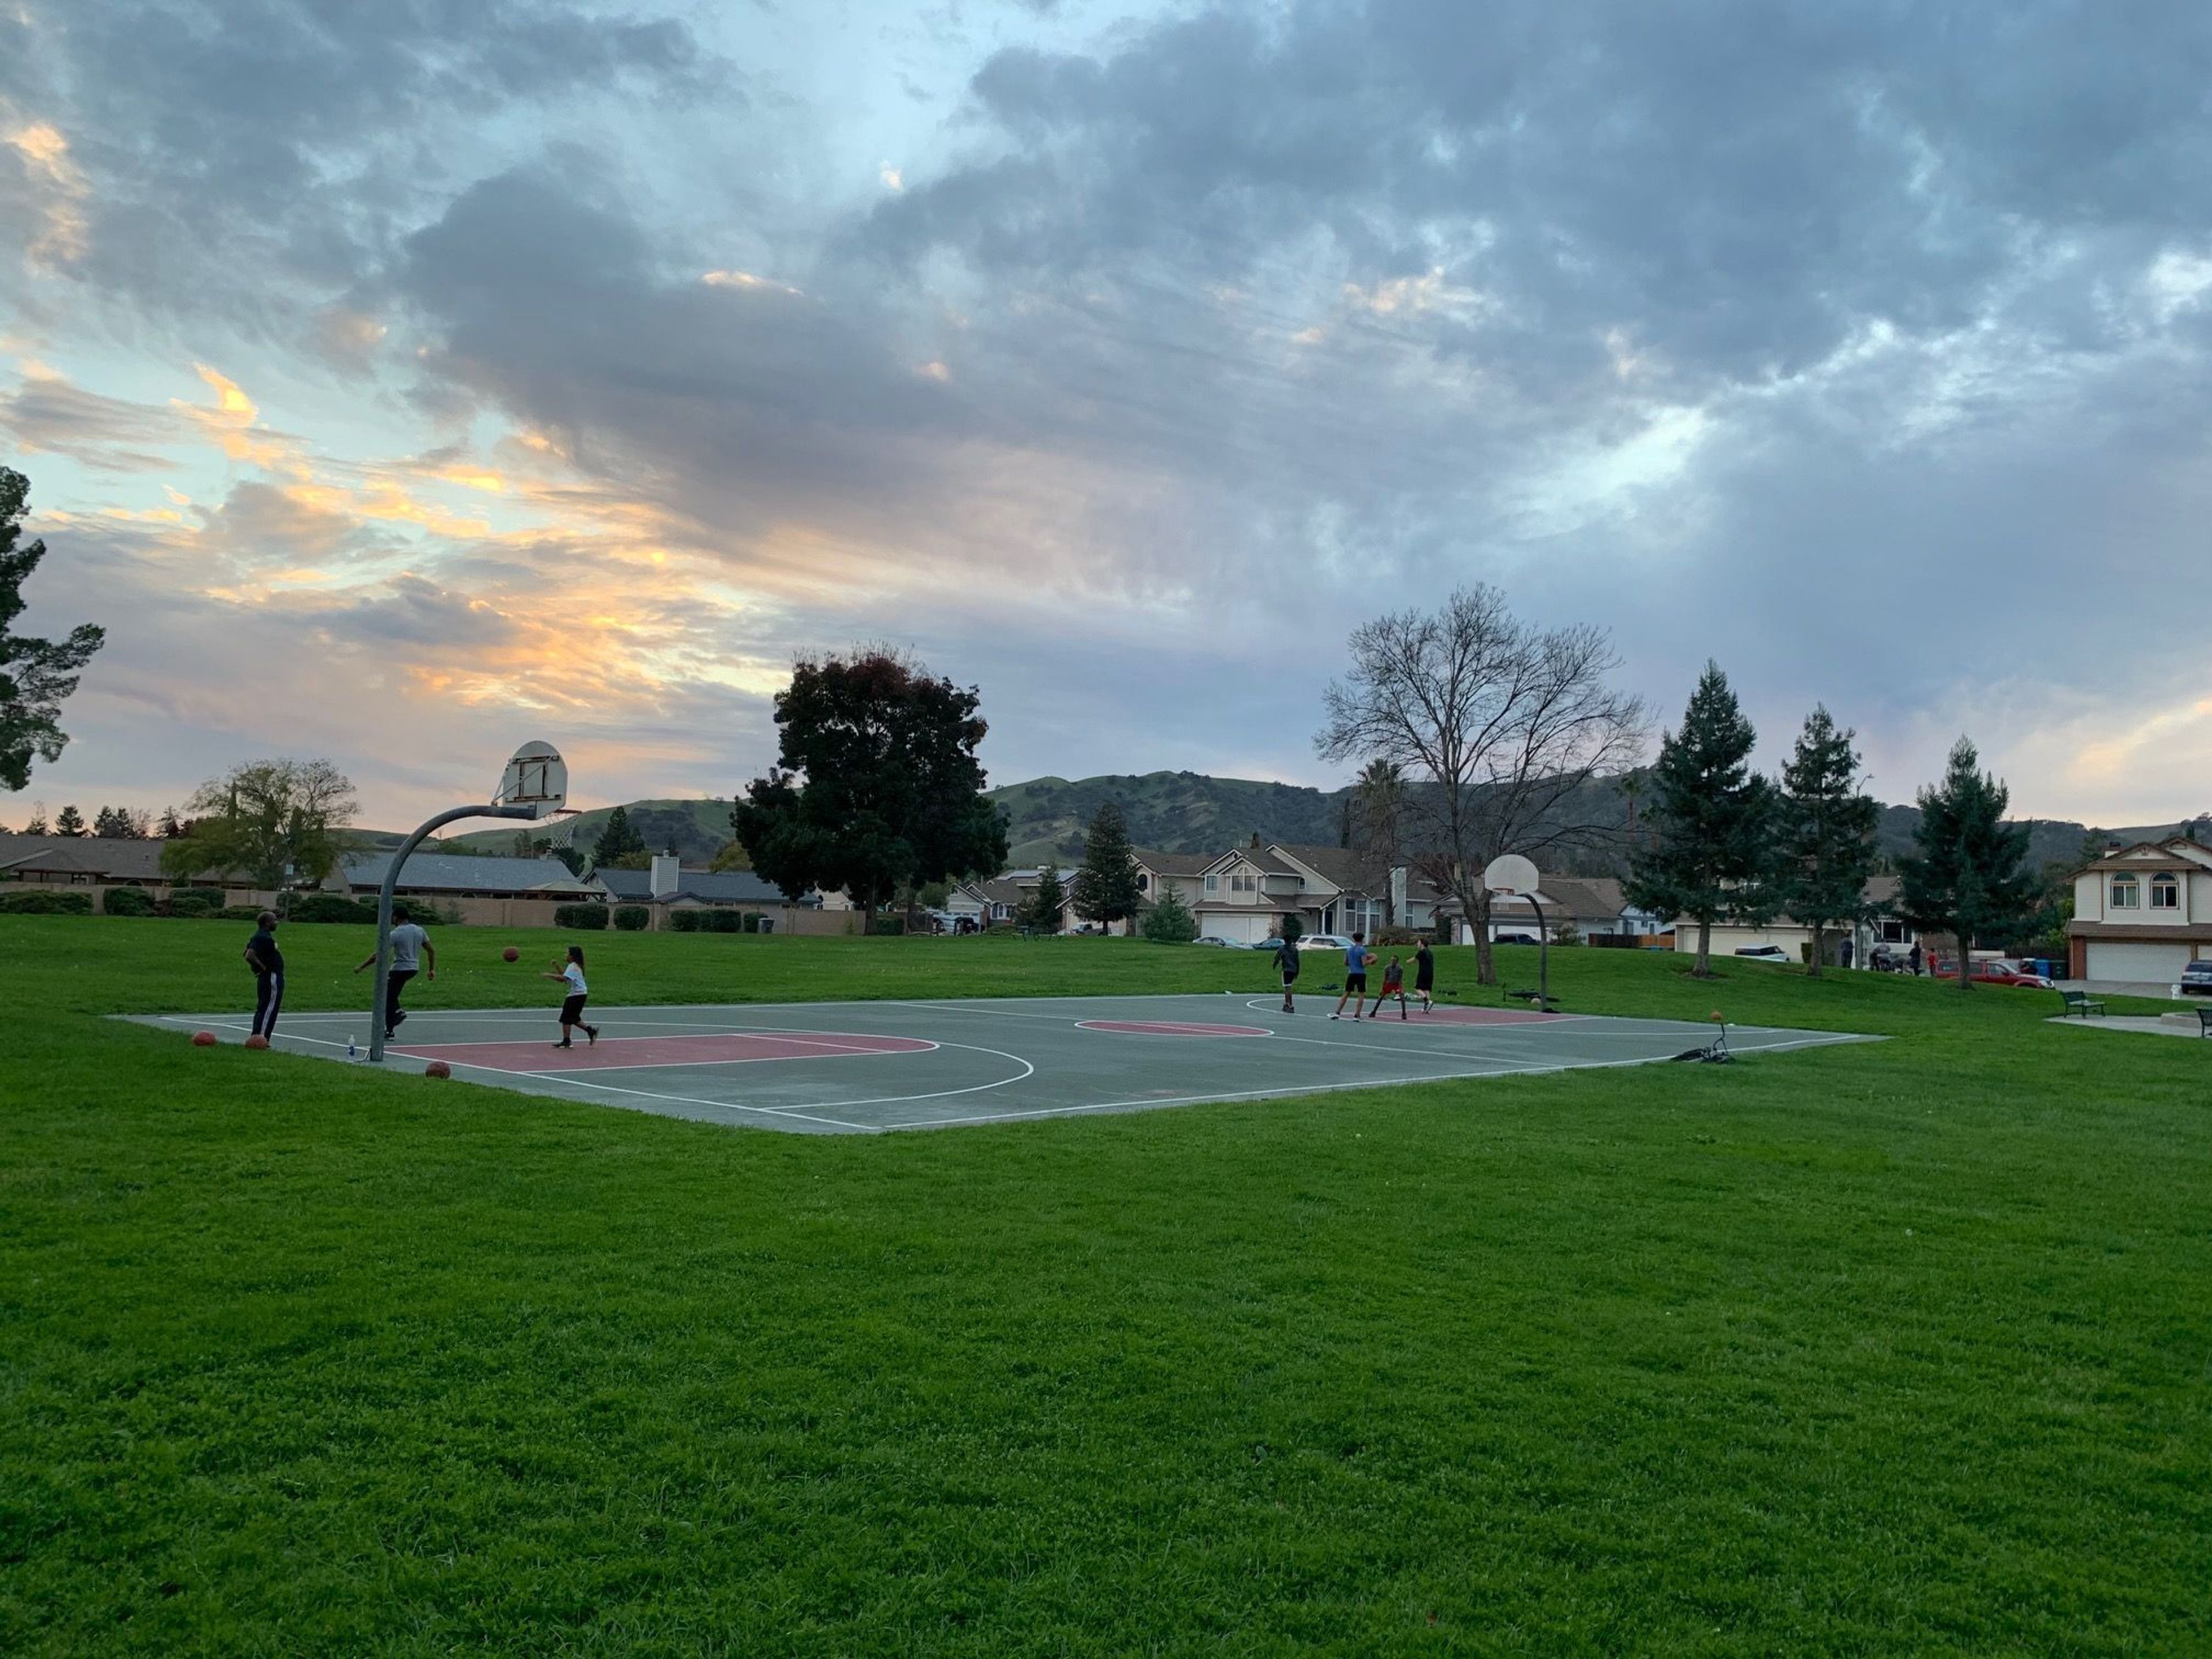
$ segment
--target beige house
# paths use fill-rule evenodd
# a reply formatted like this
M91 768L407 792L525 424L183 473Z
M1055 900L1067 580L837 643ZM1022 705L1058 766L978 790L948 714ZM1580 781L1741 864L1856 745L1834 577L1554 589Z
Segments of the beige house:
M2068 927L2070 976L2075 979L2169 982L2190 960L2212 957L2212 848L2185 837L2113 850L2081 869L2075 877L2075 917Z
M1833 951L1845 938L1850 941L1852 966L1867 967L1877 945L1907 953L1921 936L1892 913L1901 884L1893 874L1870 877L1863 890L1863 902L1875 915L1853 929L1829 930L1827 936ZM1711 950L1717 957L1763 946L1779 946L1792 961L1802 961L1809 951L1812 938L1811 927L1784 915L1759 927L1715 923L1711 933ZM1694 955L1698 943L1698 926L1693 920L1678 918L1674 926L1676 951Z

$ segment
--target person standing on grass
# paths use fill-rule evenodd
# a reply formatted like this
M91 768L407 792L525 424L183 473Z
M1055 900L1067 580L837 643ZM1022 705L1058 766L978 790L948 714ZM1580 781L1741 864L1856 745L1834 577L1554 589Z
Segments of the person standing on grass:
M1403 986L1403 966L1400 957L1393 953L1384 968L1382 988L1376 994L1369 1018L1380 1018L1380 1011L1385 1001L1395 996L1400 1003L1401 1021L1408 1018L1408 1006Z
M1364 947L1364 933L1355 932L1345 952L1346 983L1336 1008L1329 1017L1333 1019L1340 1018L1346 1000L1351 1000L1355 1021L1361 1018L1360 1009L1367 990L1366 966L1376 959Z
M392 913L395 923L390 933L391 956L387 974L383 1017L385 1038L389 1041L407 1016L399 1006L402 989L421 969L422 961L428 960L428 981L435 981L435 952L424 929L411 921L411 913L406 905L395 904ZM375 963L374 952L354 969L356 975Z
M1295 982L1301 969L1296 939L1287 937L1279 937L1274 946L1276 965L1281 979L1284 996L1282 1012L1295 1013L1293 995Z
M1429 941L1423 939L1419 943L1414 957L1415 976L1414 990L1422 999L1425 1014L1432 1012L1435 960Z
M566 1049L573 1047L572 1034L576 1028L585 1030L588 1044L596 1044L598 1028L584 1023L583 1015L588 992L584 969L585 957L581 945L568 945L565 962L556 971L546 973L541 976L564 984L567 989L559 1015L562 1036L556 1048Z
M273 1040L274 1029L282 1005L284 985L284 963L274 933L280 920L273 910L263 910L257 919L258 930L251 938L242 955L257 979L257 1002L252 1026L252 1035Z
M1911 945L1908 957L1911 975L1916 977L1920 976L1923 969L1923 954L1920 943L1916 939Z

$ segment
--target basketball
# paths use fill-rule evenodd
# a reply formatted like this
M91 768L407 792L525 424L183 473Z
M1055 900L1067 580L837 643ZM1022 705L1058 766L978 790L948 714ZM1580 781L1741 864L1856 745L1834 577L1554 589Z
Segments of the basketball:
M248 1036L245 1041L244 1047L249 1049L264 1050L270 1048L269 1039L263 1036L256 1034Z
M1711 1011L1708 1017L1710 1021L1718 1023L1724 1021L1722 1011L1716 1009Z
M512 963L519 961L520 953L517 947L508 946L501 952L504 962Z
M214 1033L208 1030L200 1030L194 1033L191 1040L194 1046L216 1046L217 1040Z
M426 1064L423 1074L426 1078L443 1079L451 1078L451 1068L447 1061L434 1060Z

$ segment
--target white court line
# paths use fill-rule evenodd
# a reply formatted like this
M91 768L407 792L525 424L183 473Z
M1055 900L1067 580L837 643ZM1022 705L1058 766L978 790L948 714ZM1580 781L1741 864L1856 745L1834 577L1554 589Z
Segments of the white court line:
M620 1088L615 1085L594 1085L583 1079L564 1076L559 1080L578 1086L599 1089L609 1093L781 1118L794 1118L859 1133L880 1133L880 1127L849 1123L809 1114L795 1109L772 1109L747 1106L741 1103ZM457 1061L450 1063L462 1069L523 1079L539 1075ZM335 1048L343 1046L326 1039L289 1035L289 1041ZM161 1016L162 1019L190 1026L191 1018ZM541 1098L556 1097L540 1091L512 1091ZM250 1029L233 1022L212 1022L234 1030Z

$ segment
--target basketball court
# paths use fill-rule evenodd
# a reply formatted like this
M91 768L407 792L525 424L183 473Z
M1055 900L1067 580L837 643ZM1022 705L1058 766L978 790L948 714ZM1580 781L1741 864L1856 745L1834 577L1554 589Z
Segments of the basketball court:
M1236 994L593 1008L598 1044L559 1050L552 1008L414 1012L386 1053L386 1068L416 1073L441 1060L458 1079L534 1094L715 1122L806 1133L851 1133L973 1125L1437 1081L1650 1064L1713 1042L1712 1024L1450 1006L1402 1020L1330 1021L1333 997L1305 996L1296 1015L1282 1013L1279 996ZM274 1047L343 1064L365 1019L360 1012L285 1013ZM1727 1045L1739 1057L1875 1039L1836 1033L1737 1026L1728 1029ZM234 1014L137 1017L142 1023L242 1042L249 1021Z

